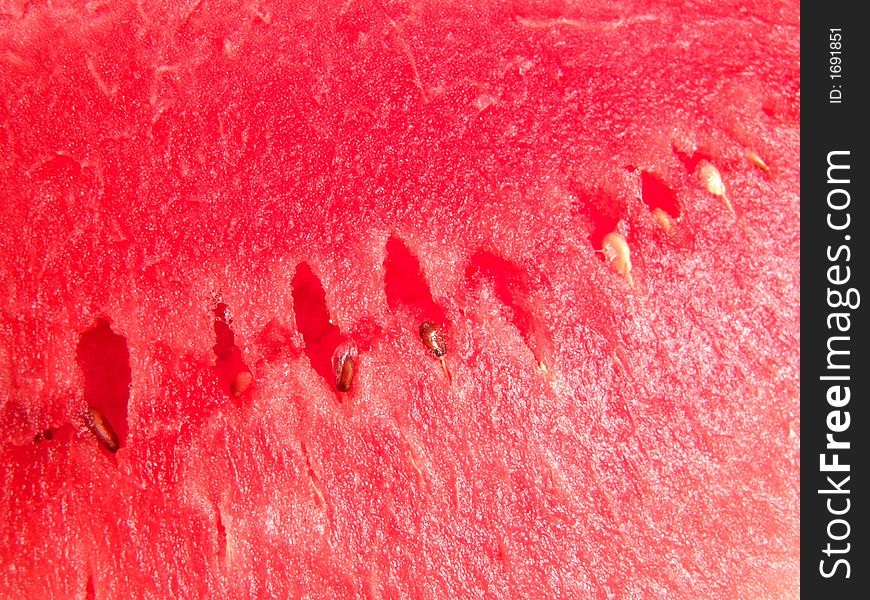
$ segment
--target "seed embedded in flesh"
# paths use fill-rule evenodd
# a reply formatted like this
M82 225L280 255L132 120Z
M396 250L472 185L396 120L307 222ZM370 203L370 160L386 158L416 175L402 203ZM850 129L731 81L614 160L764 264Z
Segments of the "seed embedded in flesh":
M240 396L249 389L253 381L253 376L251 372L247 370L241 370L235 377L230 387L231 394L236 397Z
M88 426L100 442L109 452L114 453L119 449L119 439L116 433L106 417L100 410L95 407L89 407L87 413L87 418Z
M701 164L699 173L702 181L710 193L722 199L729 211L732 215L736 214L732 205L727 195L726 189L720 171L712 164L706 161Z
M675 221L667 212L660 208L655 208L652 212L660 227L664 230L667 235L672 235L673 233Z
M338 376L336 384L337 389L342 392L348 392L351 388L354 372L354 360L350 357L346 357L342 364L341 370Z
M623 276L632 287L634 287L633 280L631 273L632 266L631 264L629 247L623 236L615 232L610 232L603 237L602 242L602 251L606 260L613 271Z
M347 392L351 389L355 373L357 352L356 346L352 341L348 340L337 347L333 355L333 364L336 380L336 389L341 392Z
M446 354L447 350L446 336L442 325L431 321L426 321L420 325L420 336L423 343L426 347L434 356L438 358L442 357Z
M755 152L751 150L746 150L745 154L749 161L756 166L766 173L769 173L769 167L763 159Z

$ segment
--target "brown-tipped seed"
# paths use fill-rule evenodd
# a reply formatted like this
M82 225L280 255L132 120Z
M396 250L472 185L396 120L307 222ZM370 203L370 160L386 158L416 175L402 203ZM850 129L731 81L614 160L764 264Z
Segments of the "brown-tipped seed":
M337 376L336 386L339 392L347 392L351 389L355 367L354 359L349 355L344 358L341 364L340 370Z
M336 382L336 389L340 392L349 392L352 386L355 373L357 353L356 345L351 340L347 340L339 345L333 354L333 365Z
M87 418L89 427L100 442L109 452L115 453L119 448L119 438L108 420L99 409L92 407L88 407Z
M745 153L749 161L766 173L769 173L769 167L761 157L756 152L747 149Z
M445 355L447 351L446 337L442 325L431 321L426 321L420 325L420 336L423 343L426 347L434 356L439 358Z

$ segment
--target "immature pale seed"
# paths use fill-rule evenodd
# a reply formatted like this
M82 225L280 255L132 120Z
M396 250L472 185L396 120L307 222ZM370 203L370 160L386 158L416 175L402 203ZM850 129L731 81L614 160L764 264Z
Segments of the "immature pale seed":
M629 247L625 239L619 233L612 232L605 235L602 241L602 251L612 270L617 273L623 276L633 288L633 279L631 275L632 264L631 264Z
M241 370L235 377L230 387L230 390L234 397L238 397L248 390L253 382L253 376L251 372L247 370Z
M89 407L87 412L88 420L88 425L101 444L110 452L115 453L119 448L119 439L116 433L106 417L100 410L94 407Z
M673 235L674 220L667 212L660 208L655 208L652 212L660 227L664 230L667 235Z
M443 325L431 321L426 321L420 325L420 336L423 343L426 347L434 356L439 358L445 355L447 351L446 335L443 330Z
M700 177L709 192L714 195L721 198L730 212L735 215L733 207L727 195L725 186L719 171L715 166L708 162L703 162L700 167Z

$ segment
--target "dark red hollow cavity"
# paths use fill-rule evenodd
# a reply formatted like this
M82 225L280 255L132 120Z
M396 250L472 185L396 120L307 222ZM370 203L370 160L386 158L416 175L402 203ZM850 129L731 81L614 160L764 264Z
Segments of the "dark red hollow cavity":
M320 375L332 386L337 384L333 363L333 356L338 346L344 341L337 326L331 323L325 297L325 292L319 279L313 272L308 264L304 262L299 264L291 284L297 328L302 334L305 345L305 352L316 372Z
M35 433L34 439L34 443L39 444L44 441L48 442L54 439L54 432L50 428L36 434Z
M616 230L619 220L618 218L613 218L602 216L602 217L594 219L594 226L589 238L589 242L596 251L599 251L603 249L603 240L606 235Z
M235 336L230 326L230 322L227 316L228 306L224 303L219 303L214 310L215 317L214 326L216 341L214 348L216 356L216 368L221 387L229 394L237 397L242 395L250 386L252 382L251 371L243 359L241 351L235 343Z
M591 192L574 183L573 188L579 199L575 205L579 212L589 218L592 226L588 240L595 250L602 250L602 241L605 235L614 231L626 211L625 201L606 192L602 191Z
M227 540L226 529L222 519L220 510L216 507L215 509L216 513L216 524L218 548L218 554L219 560L223 563L226 557L226 548Z
M641 174L641 191L642 199L651 212L659 208L673 218L679 218L681 214L681 209L675 192L657 176L644 170Z
M111 426L118 439L118 447L125 447L128 431L127 414L131 380L132 382L128 348L126 338L113 332L108 322L103 319L98 319L94 327L81 334L77 348L76 359L84 375L84 399L87 406L95 408Z
M684 166L688 173L694 172L699 163L704 160L712 161L713 155L707 152L697 149L689 153L681 151L675 145L672 148L675 155Z
M529 308L532 292L530 279L526 271L515 264L485 250L480 250L471 258L466 269L466 277L469 281L479 284L485 281L490 283L496 298L510 309L511 320L538 361L549 362L553 354L552 342L546 327Z
M434 302L429 286L425 278L419 261L399 238L391 237L386 244L385 273L385 291L389 307L394 311L404 308L410 311L413 317L419 322L426 320L432 320L441 323L445 323L445 314L443 309Z

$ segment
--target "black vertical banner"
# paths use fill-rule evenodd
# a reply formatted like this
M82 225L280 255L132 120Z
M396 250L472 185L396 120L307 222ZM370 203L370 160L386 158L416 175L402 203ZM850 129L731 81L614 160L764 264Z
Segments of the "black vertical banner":
M864 77L870 61L865 23L858 13L859 3L803 3L801 34L801 532L802 594L807 597L866 598L870 587L870 561L867 550L870 537L866 528L868 505L868 439L870 428L866 407L870 369L868 357L867 305L870 297L866 284L870 255L867 250L870 225L867 208L868 152L867 124L869 102Z

